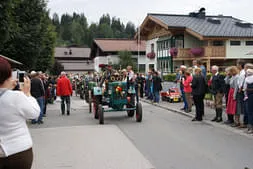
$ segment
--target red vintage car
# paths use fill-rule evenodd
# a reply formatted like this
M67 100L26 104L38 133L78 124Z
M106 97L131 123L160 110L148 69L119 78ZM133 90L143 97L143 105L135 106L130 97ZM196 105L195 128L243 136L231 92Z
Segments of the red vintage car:
M160 93L162 98L162 101L168 101L172 103L173 102L181 102L181 95L179 89L180 88L171 88L167 91L164 91Z

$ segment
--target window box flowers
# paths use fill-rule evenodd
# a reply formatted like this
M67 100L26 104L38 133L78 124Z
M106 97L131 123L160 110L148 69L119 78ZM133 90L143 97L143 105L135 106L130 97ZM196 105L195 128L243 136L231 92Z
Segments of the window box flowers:
M177 56L178 52L178 49L174 47L170 49L170 55L173 57Z
M202 56L204 53L204 49L202 48L191 48L190 51L191 54L195 56Z
M150 59L154 59L155 57L155 52L151 52L147 54L147 57Z

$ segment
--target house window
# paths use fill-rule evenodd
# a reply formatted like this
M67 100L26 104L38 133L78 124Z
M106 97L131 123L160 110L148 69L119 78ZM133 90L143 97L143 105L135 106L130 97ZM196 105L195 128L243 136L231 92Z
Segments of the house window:
M154 52L154 44L152 42L151 47L151 52Z
M176 39L175 42L175 47L178 48L183 48L183 43L184 43L183 39Z
M213 41L213 46L224 46L224 42L222 41Z
M230 46L240 46L241 45L241 41L230 41Z
M139 72L145 73L145 64L139 64Z
M253 41L246 41L246 46L253 46Z
M154 69L154 64L149 64L149 69L151 69L149 70Z

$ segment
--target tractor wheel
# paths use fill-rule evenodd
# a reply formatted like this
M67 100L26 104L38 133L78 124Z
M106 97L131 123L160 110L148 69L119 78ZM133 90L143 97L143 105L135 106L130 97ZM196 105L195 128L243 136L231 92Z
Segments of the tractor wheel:
M84 93L85 97L84 95L85 99L85 100L88 104L89 95L87 89L86 89Z
M94 116L95 119L98 119L99 118L98 109L98 103L95 97L95 100L93 104Z
M133 117L135 112L133 111L135 110L127 110L128 117ZM126 104L127 108L132 108L131 105L127 105Z
M141 122L142 120L143 113L142 112L142 106L140 102L136 104L136 120L137 122Z
M89 103L89 113L92 113L92 100L90 98Z
M101 104L99 104L98 108L99 120L99 124L104 124L104 112L103 108Z

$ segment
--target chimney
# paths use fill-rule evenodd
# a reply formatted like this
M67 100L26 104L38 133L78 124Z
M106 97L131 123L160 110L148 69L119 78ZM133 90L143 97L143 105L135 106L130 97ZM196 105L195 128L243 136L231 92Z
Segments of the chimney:
M205 12L205 8L201 7L203 8L200 8L198 15L199 18L201 19L205 19L206 13Z

